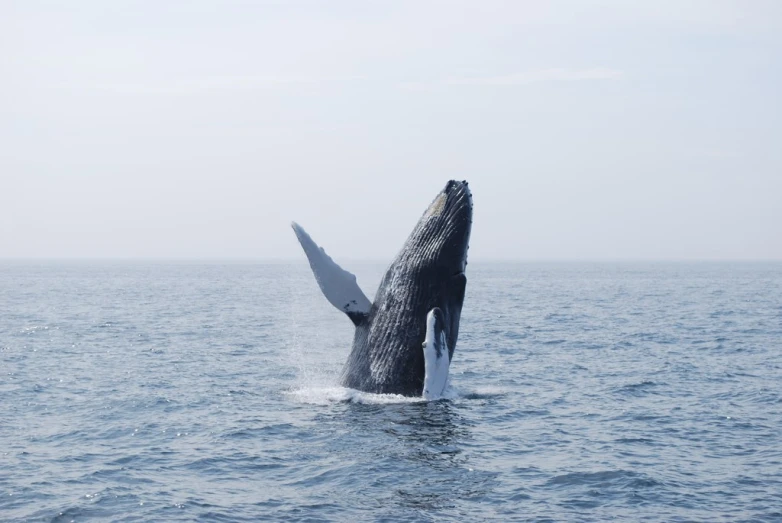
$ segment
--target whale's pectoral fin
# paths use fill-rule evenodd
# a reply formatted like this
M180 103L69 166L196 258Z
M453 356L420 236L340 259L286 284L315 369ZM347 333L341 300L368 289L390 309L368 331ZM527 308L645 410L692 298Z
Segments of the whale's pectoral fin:
M359 325L363 321L370 311L371 303L357 284L355 275L343 269L330 258L323 249L315 243L302 227L293 222L292 227L300 243L304 250L319 286L330 303L340 310L348 315L355 325Z
M426 321L427 325L426 335L423 345L425 368L424 386L422 395L424 399L433 400L441 397L447 385L449 371L450 359L445 326L445 319L442 310L436 307L428 313Z

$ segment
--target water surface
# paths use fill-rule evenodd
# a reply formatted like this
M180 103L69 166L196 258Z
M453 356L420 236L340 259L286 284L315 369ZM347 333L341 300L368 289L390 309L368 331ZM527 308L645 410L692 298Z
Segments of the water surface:
M435 402L368 394L338 387L336 378L350 348L353 324L322 297L306 264L243 264L64 262L2 262L0 274L0 520L39 521L152 521L364 520L375 521L483 520L602 521L782 520L782 264L469 264L466 298L448 398ZM385 267L372 264L353 264L361 285L371 297Z

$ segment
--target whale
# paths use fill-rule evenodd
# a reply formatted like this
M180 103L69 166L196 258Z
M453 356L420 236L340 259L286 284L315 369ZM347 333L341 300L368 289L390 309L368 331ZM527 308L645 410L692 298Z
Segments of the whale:
M296 221L291 224L322 292L332 305L347 315L355 327L352 347L339 378L342 386L367 392L383 394L395 394L434 400L442 396L448 384L449 370L457 342L467 280L465 275L473 215L472 195L467 181L449 180L426 209L396 257L387 269L371 302L359 286L355 275L338 266Z

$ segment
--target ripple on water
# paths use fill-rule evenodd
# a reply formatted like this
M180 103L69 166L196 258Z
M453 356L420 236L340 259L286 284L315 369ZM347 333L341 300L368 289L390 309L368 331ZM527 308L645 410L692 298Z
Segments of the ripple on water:
M782 264L473 264L448 394L440 401L369 394L334 385L350 347L352 327L323 300L306 264L96 264L2 265L0 275L0 393L0 519L14 521L128 520L143 521L436 521L647 521L779 520L782 486L780 312L782 308ZM359 282L378 282L384 266L358 266Z

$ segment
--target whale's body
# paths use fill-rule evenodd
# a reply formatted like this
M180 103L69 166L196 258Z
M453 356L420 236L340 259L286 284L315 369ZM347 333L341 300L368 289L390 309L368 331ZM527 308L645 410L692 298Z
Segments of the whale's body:
M472 197L466 182L449 181L422 216L400 252L389 267L377 291L374 301L370 302L359 288L353 275L342 269L328 257L323 249L318 247L301 227L294 223L293 227L308 258L319 285L330 302L348 315L356 327L352 349L343 369L341 379L343 386L374 393L390 393L434 399L442 393L447 383L448 369L456 345L466 282L465 272L472 219Z

